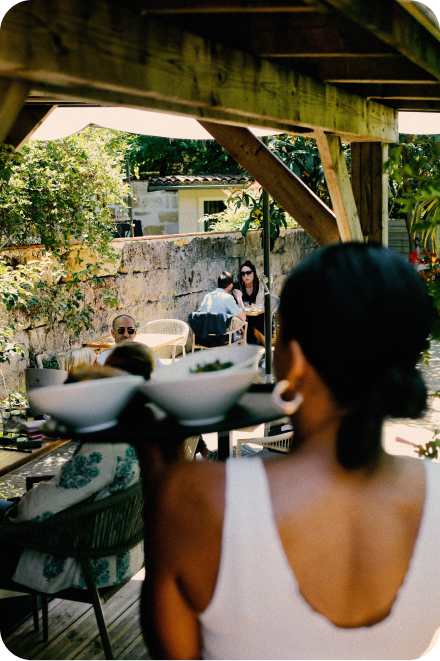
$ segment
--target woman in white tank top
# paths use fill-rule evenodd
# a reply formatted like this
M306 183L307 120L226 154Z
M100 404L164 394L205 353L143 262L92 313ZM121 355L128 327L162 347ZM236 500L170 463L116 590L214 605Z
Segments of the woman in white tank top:
M258 458L230 460L226 463L176 465L166 473L159 488L154 528L148 536L142 617L146 639L154 658L317 659L411 659L419 657L429 646L440 623L440 476L438 464L385 454L380 443L382 423L386 417L418 417L426 406L426 389L415 366L426 343L432 320L432 305L417 275L400 257L387 250L361 244L340 244L316 251L296 268L284 286L280 306L281 329L275 354L279 406L292 414L295 445L290 455L263 463Z

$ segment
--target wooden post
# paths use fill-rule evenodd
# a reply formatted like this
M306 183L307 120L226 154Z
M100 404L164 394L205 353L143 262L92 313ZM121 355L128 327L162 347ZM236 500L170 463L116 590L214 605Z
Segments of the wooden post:
M363 241L363 237L358 214L340 138L335 135L329 135L319 131L316 138L327 183L342 241Z
M382 169L388 153L388 146L381 143L365 142L351 143L351 173L353 191L360 220L364 240L388 246L388 176Z
M27 97L31 87L26 81L17 80L13 81L7 80L0 80L0 142L4 142L14 124Z
M270 250L270 212L269 195L267 191L263 189L263 233L264 243L263 247L264 251L264 277L267 279L266 286L269 293L265 290L264 303L265 309L264 314L265 326L265 361L266 383L272 383L272 337L271 314L271 302L270 291L271 287ZM265 147L268 148L268 139L266 135L262 140Z
M319 245L323 245L340 240L339 234L334 214L309 188L248 129L203 121L199 122L244 168L306 231Z

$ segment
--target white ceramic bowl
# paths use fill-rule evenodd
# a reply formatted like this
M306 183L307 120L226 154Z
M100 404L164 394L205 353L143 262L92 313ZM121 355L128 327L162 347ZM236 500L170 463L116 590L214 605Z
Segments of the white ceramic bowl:
M231 407L250 386L258 373L257 366L260 355L259 347L252 345L243 346L221 347L192 354L172 364L159 369L154 372L151 380L142 384L139 389L164 410L176 416L182 425L213 424L222 420ZM191 374L190 369L216 361L234 363L232 367L214 372Z
M119 415L128 403L144 379L140 376L129 375L116 377L92 380L69 384L30 389L27 394L31 410L39 409L59 421L71 427L78 433L87 433L99 431L115 426Z

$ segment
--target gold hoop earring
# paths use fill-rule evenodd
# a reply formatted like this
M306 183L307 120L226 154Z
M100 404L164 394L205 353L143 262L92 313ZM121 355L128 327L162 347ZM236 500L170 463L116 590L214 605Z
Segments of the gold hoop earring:
M291 415L297 411L303 401L303 396L301 392L298 392L295 397L291 400L287 401L282 399L281 395L289 389L290 385L289 381L285 380L280 380L276 385L272 393L272 397L275 405L283 412L288 415Z

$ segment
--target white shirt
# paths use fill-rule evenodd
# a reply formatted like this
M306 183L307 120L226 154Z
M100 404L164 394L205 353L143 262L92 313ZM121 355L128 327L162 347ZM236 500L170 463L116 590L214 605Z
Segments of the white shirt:
M200 307L200 312L213 313L236 316L240 313L240 309L233 296L220 287L215 290L205 295L205 296Z

